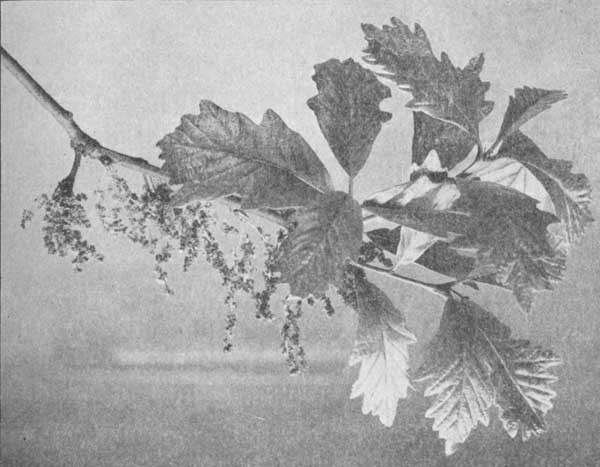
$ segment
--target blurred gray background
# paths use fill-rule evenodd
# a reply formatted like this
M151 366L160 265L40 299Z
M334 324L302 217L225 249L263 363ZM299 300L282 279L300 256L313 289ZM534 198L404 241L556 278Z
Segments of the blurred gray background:
M475 298L513 328L515 334L556 350L563 358L554 411L549 412L549 433L525 443L510 440L496 420L488 429L478 428L456 454L448 458L424 414L428 402L416 392L400 403L395 424L389 429L360 412L360 402L347 400L356 371L345 368L355 328L354 314L340 306L332 319L317 310L304 316L303 328L311 370L299 378L289 378L278 349L280 320L270 324L254 321L251 303L243 303L232 355L221 354L225 295L216 272L201 262L186 276L171 268L176 296L166 296L155 282L150 257L122 240L92 233L107 258L103 264L88 264L83 273L74 273L66 260L45 254L39 220L26 230L19 228L21 214L41 192L50 192L70 168L72 154L65 132L11 76L2 69L2 193L1 437L3 465L144 466L374 465L389 466L594 466L600 464L600 401L597 388L600 381L600 296L599 223L595 223L570 257L565 279L554 292L538 295L532 314L524 316L509 293L486 288ZM177 125L182 114L196 112L200 98L259 120L265 109L274 108L292 129L300 132L326 163L340 189L347 184L305 102L315 91L312 66L333 57L360 59L364 44L360 22L381 25L395 15L409 24L418 21L426 30L436 53L446 50L455 64L462 65L482 50L487 56L482 78L492 82L489 99L496 101L496 111L482 123L483 140L493 140L512 90L523 85L566 90L570 97L527 124L525 130L551 157L573 160L576 171L588 174L596 195L600 190L600 35L597 31L600 9L598 1L412 1L382 2L312 2L124 3L2 2L1 43L66 108L72 111L81 127L108 147L157 162L156 142ZM375 143L371 158L354 184L359 198L407 178L413 118L404 106L409 96L395 90L382 107L394 114ZM420 343L411 348L412 367L419 365L422 347L435 332L443 303L419 289L374 277L401 308ZM100 172L96 162L84 162L77 189L92 192ZM141 361L167 361L159 366L114 367L114 360L124 353ZM197 363L189 366L169 365L178 358ZM592 210L599 218L597 194Z

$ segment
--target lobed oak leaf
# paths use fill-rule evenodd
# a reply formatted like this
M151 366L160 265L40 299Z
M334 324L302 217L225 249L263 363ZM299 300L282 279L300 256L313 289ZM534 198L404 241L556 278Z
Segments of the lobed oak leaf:
M413 162L420 165L432 148L438 151L445 167L450 168L460 161L478 141L478 123L493 110L493 102L485 100L485 94L489 88L489 83L481 81L479 75L482 68L484 59L482 54L474 58L462 69L453 65L446 54L442 53L440 59L435 57L428 39L422 28L416 23L413 33L406 24L395 18L391 18L391 26L385 25L381 29L369 24L362 25L368 45L365 50L367 63L384 67L386 73L380 75L392 80L402 88L412 92L414 99L406 105L414 111L415 130L413 142Z
M313 77L319 93L307 101L308 105L315 113L322 131L335 157L351 178L355 177L365 164L374 141L381 129L383 123L391 119L391 114L380 110L379 105L382 100L391 97L390 89L378 81L374 73L365 69L351 59L341 62L335 58L315 66L315 73Z
M396 415L398 400L406 398L410 384L408 376L408 346L416 341L415 336L406 329L404 317L383 291L366 279L360 270L360 274L354 274L350 290L344 293L345 301L357 312L359 320L355 345L349 362L351 366L360 365L359 375L352 387L350 398L363 397L362 411L365 415L370 413L380 419L381 423L388 427L392 425Z
M478 305L470 300L449 298L446 304L438 332L430 344L423 364L419 371L419 381L432 380L424 391L427 397L436 396L425 417L434 419L433 428L445 442L446 455L450 455L466 440L472 430L480 423L487 427L489 420L489 408L497 405L504 428L512 438L520 430L525 441L533 434L538 435L545 430L544 416L552 406L551 400L555 395L548 385L557 379L547 370L561 361L551 352L530 346L529 341L512 339L510 329Z
M162 169L170 175L172 184L183 184L183 188L174 197L173 204L181 204L197 199L209 199L234 194L242 196L242 208L286 208L302 206L313 200L321 193L332 190L328 172L315 153L301 136L287 127L278 115L270 109L266 112L259 126L244 115L227 111L208 101L201 101L199 115L184 115L177 129L157 143L161 150L160 158L166 160Z

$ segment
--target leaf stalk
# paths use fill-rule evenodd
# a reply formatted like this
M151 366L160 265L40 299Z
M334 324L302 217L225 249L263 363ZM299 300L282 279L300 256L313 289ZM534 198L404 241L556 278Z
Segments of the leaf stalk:
M349 261L353 266L358 267L366 271L372 271L392 278L399 281L411 284L416 285L434 294L446 299L450 296L450 292L456 292L451 288L458 282L454 281L439 284L435 284L422 281L401 275L396 273L390 269L382 268L373 265L358 263L354 261Z

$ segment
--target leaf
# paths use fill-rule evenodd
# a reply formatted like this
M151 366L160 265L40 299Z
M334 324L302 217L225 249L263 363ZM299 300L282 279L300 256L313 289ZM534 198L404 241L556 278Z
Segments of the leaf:
M537 88L526 87L515 89L515 96L509 96L509 104L502 123L498 138L498 140L502 140L510 135L520 128L523 124L548 108L554 103L566 98L567 94L563 91L557 90L545 90Z
M551 198L556 215L561 221L561 227L560 238L566 247L580 239L584 232L587 225L593 221L589 206L591 201L591 184L585 175L571 172L573 165L571 161L548 158L537 146L534 142L520 131L516 131L504 140L497 157L504 157L511 158L519 162L531 172L541 183Z
M489 83L480 81L479 74L483 65L483 55L473 58L463 70L454 66L446 54L442 52L440 61L435 57L428 39L422 28L416 23L413 33L406 25L396 18L391 18L391 27L386 25L381 29L369 24L362 25L368 45L365 51L368 55L364 58L368 63L383 66L387 73L381 75L396 82L399 86L412 92L414 99L406 105L414 111L424 113L435 119L445 122L469 134L473 141L477 141L478 133L478 123L493 109L493 103L485 100L484 96L489 88ZM435 133L428 130L424 140L429 141ZM448 137L461 145L465 144L452 135ZM436 147L427 147L425 153L432 149L439 149Z
M496 403L500 411L499 416L506 431L513 438L520 432L523 441L527 441L532 435L539 435L547 429L544 417L553 406L552 399L556 396L556 392L549 388L549 384L555 382L558 378L549 372L549 368L562 364L561 359L551 352L529 347L528 341L511 341L498 344L500 350L512 364L494 374L495 385L498 389ZM505 384L508 379L513 384Z
M363 203L366 208L384 218L410 228L440 237L458 255L474 258L473 269L464 277L466 261L456 261L456 267L444 265L430 256L424 265L440 272L462 279L467 277L497 284L512 289L521 306L527 311L531 308L533 291L550 289L560 278L565 265L564 253L555 249L555 243L547 229L550 224L557 221L555 216L536 208L537 200L517 191L494 183L473 179L448 179L439 183L432 182L426 174L406 185L385 202L386 197L376 196ZM442 258L447 259L455 255L446 251L440 245L437 252Z
M506 261L498 266L496 260L492 259L487 264L485 259L480 262L482 268L495 269L494 274L486 278L485 282L505 287L511 289L521 308L526 312L530 312L533 302L534 292L538 292L553 289L554 285L560 281L566 266L566 260L563 252L558 251L553 255L544 255L536 257L523 249L519 251L515 258L510 261ZM482 279L472 274L471 277Z
M406 206L410 201L435 193L434 201L432 205L433 209L438 211L450 208L460 193L454 186L450 176L464 175L465 169L482 164L490 165L490 162L475 162L476 147L463 161L450 170L442 168L439 155L436 150L431 150L425 159L420 165L412 164L411 183L396 186L378 193L371 197L369 201L379 205L393 201ZM385 249L395 252L398 266L409 264L419 260L421 256L440 240L439 236L404 226L400 231L398 227L398 238L392 249L384 245ZM446 274L451 270L454 263L461 260L453 257L452 264L440 263ZM378 224L389 221L376 217L370 220L371 225L376 218ZM541 192L546 193L540 183L535 181ZM442 256L448 257L458 255L450 253ZM522 166L515 161L511 161L511 164ZM437 267L429 268L439 272ZM535 180L532 174L529 174L531 179ZM464 276L460 274L454 277ZM497 182L495 177L492 181Z
M550 197L541 182L522 164L514 159L506 157L501 157L491 160L480 160L473 163L463 174L469 178L478 179L483 181L496 183L500 185L514 189L529 196L538 201L538 209L555 214L554 206Z
M242 114L227 111L208 101L201 101L199 115L185 115L174 132L167 135L157 144L161 149L161 158L165 160L163 170L170 175L172 184L184 184L181 192L176 195L174 202L180 204L196 199L209 199L235 193L243 198L242 208L283 208L304 206L320 193L331 190L329 174L314 152L299 134L289 129L277 114L270 109L266 112L259 126Z
M438 241L421 254L414 262L436 272L459 280L472 279L512 290L514 295L522 309L527 312L532 308L534 292L552 289L555 283L561 280L565 266L565 255L561 252L556 252L553 256L536 258L528 255L525 251L507 261L501 262L488 254L477 255L457 248L453 248L452 243ZM371 231L367 234L377 245L390 251L385 245L389 246L394 239L398 239L399 228L390 231L390 240L384 240L385 229L378 229L376 238L371 236Z
M505 429L513 438L520 430L525 441L533 434L538 435L545 430L544 416L552 406L551 399L557 394L549 388L549 384L557 380L547 369L560 364L560 359L551 352L530 346L529 341L512 339L510 329L478 305L470 300L449 298L446 304L438 332L430 344L423 364L419 371L420 380L431 380L425 391L425 397L436 397L425 416L434 419L433 428L445 442L446 455L454 453L458 444L463 443L478 424L489 425L489 408L496 405Z
M315 74L313 78L320 93L308 100L308 105L315 113L322 131L338 161L351 178L355 177L364 165L370 153L373 142L381 130L382 124L391 118L391 114L380 110L379 105L382 100L391 97L390 89L378 81L374 73L365 69L351 59L341 62L335 58L315 66Z
M409 227L404 227L401 231L401 235L396 254L397 266L401 266L411 264L415 262L426 251L437 242L440 238L434 235L416 230Z
M399 226L393 229L381 228L373 230L366 232L367 237L374 243L379 247L389 252L394 253L396 252L398 244L400 240L401 231L401 227Z
M469 278L475 278L480 282L490 283L501 286L498 282L493 280L490 275L495 273L495 268L489 268L487 269L483 266L476 267L476 258L471 256L467 256L458 252L447 243L442 241L438 241L424 252L415 262L431 270L444 275L461 280ZM365 233L378 247L393 253L396 252L402 227L397 227L394 229L379 229ZM473 281L466 281L462 283L468 286L467 282Z
M365 201L362 205L370 211L397 224L436 235L450 241L461 237L462 247L490 246L498 240L511 243L512 236L506 234L509 228L529 239L530 247L538 246L545 251L550 249L545 240L547 225L557 220L552 214L538 210L534 199L515 190L492 183L478 180L448 179L441 182L432 182L426 174L400 187L397 193L386 201L376 194Z
M350 398L363 397L362 411L365 415L370 413L380 419L381 423L388 427L392 425L396 415L398 400L406 398L410 384L407 373L408 367L408 346L416 341L415 336L406 329L404 317L383 291L368 281L362 271L358 270L353 276L352 290L346 293L347 302L357 311L359 319L356 341L350 360L351 367L360 364L359 376L352 387Z
M431 150L437 150L443 167L450 169L452 168L467 156L476 143L476 140L469 134L460 129L455 126L440 120L435 119L424 113L418 112L413 112L414 126L412 146L412 164L421 165Z
M328 192L296 215L297 225L282 243L275 259L275 270L280 271L282 275L282 282L290 283L291 295L305 297L309 295L320 296L324 295L329 285L339 286L343 278L343 269L348 258L356 260L362 241L362 212L358 203L344 192Z

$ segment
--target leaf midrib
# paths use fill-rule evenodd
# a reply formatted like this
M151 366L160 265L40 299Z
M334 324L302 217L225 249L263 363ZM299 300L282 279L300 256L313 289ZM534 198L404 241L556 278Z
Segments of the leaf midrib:
M526 397L517 381L515 379L510 372L508 367L504 359L494 344L488 336L486 332L476 323L476 327L492 350L494 355L499 363L502 370L512 384L517 390L517 391L529 409L539 426L543 426L544 422L536 412L529 402L528 398ZM495 401L497 406L499 402Z

